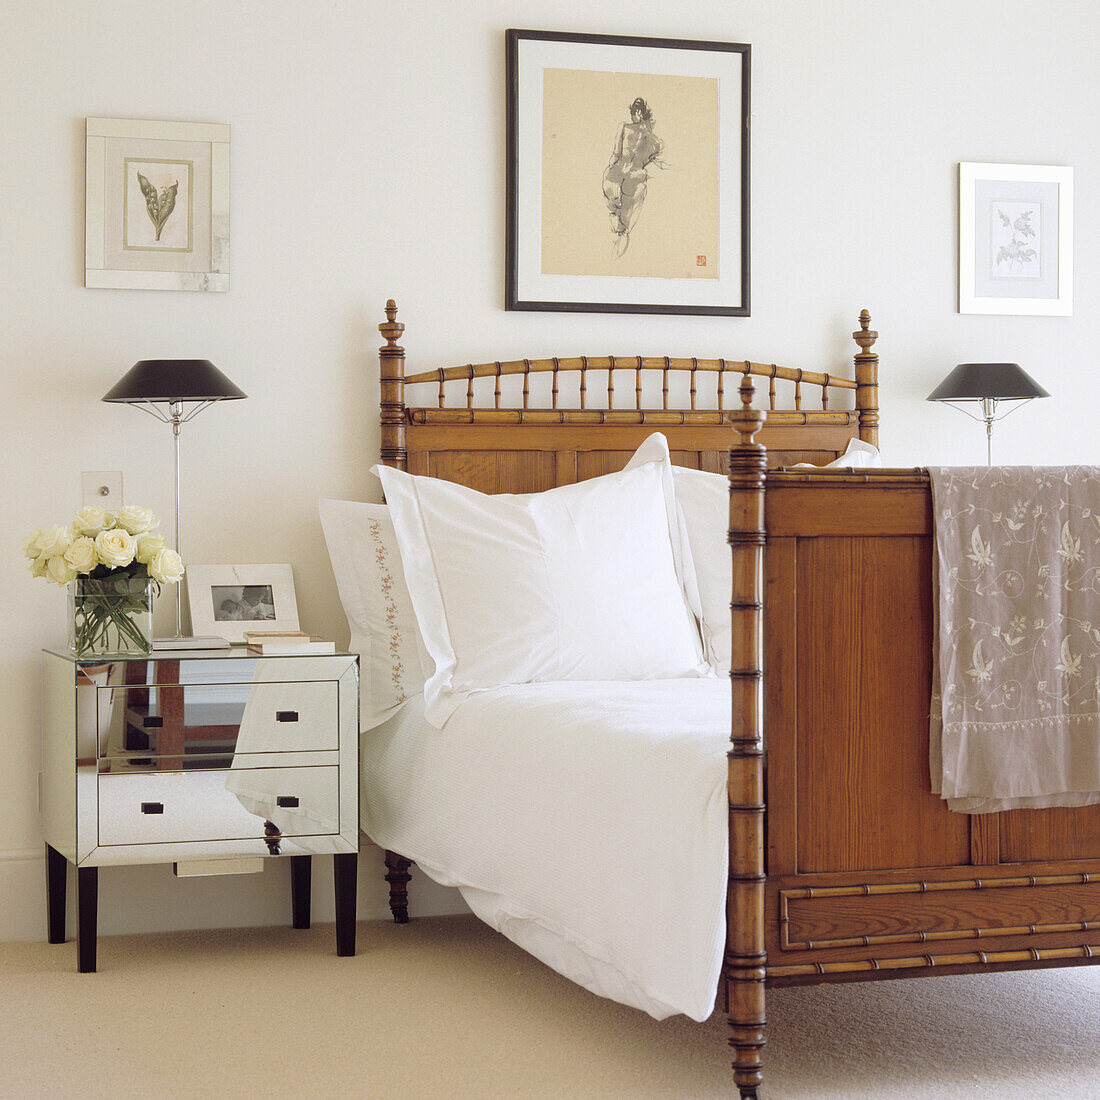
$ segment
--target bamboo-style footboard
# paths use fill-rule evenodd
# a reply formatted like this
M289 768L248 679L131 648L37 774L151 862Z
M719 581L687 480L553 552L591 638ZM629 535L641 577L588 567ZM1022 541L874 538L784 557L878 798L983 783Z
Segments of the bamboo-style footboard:
M931 790L928 756L932 612L932 509L928 477L920 471L765 472L765 458L754 438L760 423L745 399L745 411L733 420L740 439L731 452L731 535L734 584L733 729L729 762L731 834L727 978L735 1079L743 1097L758 1097L762 1078L765 986L1086 964L1100 960L1100 806L970 816L951 812Z

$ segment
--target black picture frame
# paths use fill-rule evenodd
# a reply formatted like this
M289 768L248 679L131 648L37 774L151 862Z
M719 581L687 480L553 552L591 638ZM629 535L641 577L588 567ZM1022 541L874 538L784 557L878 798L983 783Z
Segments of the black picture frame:
M507 242L505 306L507 310L750 316L750 124L751 48L749 44L511 29L506 32L507 80ZM642 133L653 113L641 95L632 101L616 93L584 97L587 87L623 88L626 84L667 89L676 98L688 155L656 135L659 121ZM709 251L695 254L695 265L705 268L716 243L715 273L689 272L690 242L682 239L670 202L684 210L704 208L710 217L702 234ZM554 105L579 103L581 110L560 111L578 137L573 145L561 141L554 125L550 145L543 129ZM668 187L646 204L651 165L668 168L661 158L668 147L675 187ZM620 270L615 267L642 235L647 211L671 246L645 245L640 243ZM558 164L579 159L594 169L590 203L587 188L574 188L579 175ZM623 122L617 139L607 138L613 155L600 154L598 134L606 134L612 104ZM569 216L569 229L544 229L541 221L550 201ZM602 218L609 260L599 254L593 229L597 215ZM708 110L691 112L689 94L703 94ZM579 202L558 202L559 193L571 196L558 182L564 179ZM690 203L693 187L714 201ZM551 93L546 71L567 91ZM601 182L597 177L603 155L607 161ZM563 216L553 217L555 228L566 223Z

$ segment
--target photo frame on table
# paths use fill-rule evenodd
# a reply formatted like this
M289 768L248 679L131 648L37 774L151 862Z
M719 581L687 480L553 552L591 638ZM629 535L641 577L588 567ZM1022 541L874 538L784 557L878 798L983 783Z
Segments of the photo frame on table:
M1073 252L1072 233L1073 169L1069 167L963 162L959 164L959 313L975 314L1072 315Z
M748 44L550 32L507 30L507 310L638 313L749 315L749 129L751 48Z
M185 573L193 634L220 636L235 644L243 644L245 631L292 631L300 629L291 565L287 564L262 565L188 565Z
M86 287L199 291L229 291L229 166L230 126L219 124L90 118L86 118Z

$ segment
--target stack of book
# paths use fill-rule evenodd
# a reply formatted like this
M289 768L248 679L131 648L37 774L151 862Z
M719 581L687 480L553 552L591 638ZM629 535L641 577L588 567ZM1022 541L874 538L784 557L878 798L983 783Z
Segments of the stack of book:
M335 654L335 644L331 641L312 636L302 631L245 631L244 638L249 652L265 656L274 656L304 654Z

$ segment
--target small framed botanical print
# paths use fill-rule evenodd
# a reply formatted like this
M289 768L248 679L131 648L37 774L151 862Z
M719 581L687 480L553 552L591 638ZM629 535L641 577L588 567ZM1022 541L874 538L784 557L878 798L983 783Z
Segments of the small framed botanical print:
M1072 226L1073 168L983 163L959 163L959 312L989 314L1072 315Z
M229 125L90 118L86 119L86 287L212 291L229 290Z

